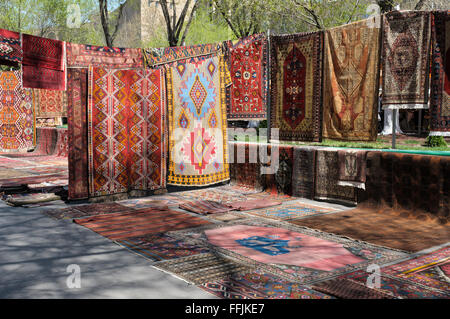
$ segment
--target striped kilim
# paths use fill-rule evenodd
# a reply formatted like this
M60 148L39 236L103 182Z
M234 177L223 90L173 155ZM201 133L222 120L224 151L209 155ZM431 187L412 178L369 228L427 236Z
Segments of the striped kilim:
M76 219L74 222L88 228L101 235L112 240L123 239L133 237L159 233L210 224L208 221L190 215L186 213L169 210L161 210L153 208L147 208L149 209L134 210L127 212L112 213L107 215Z
M219 213L224 213L229 211L233 209L230 206L219 203L214 201L206 200L195 200L197 201L192 201L184 203L179 205L179 208L199 214L203 215Z
M163 131L165 120L165 92L164 75L162 70L118 70L99 68L91 68L89 72L88 134L89 154L89 189L90 196L99 196L126 192L130 190L152 190L165 187L166 158L166 135Z
M179 63L168 70L167 77L169 128L170 141L169 146L169 163L168 184L184 186L200 186L216 184L229 179L229 172L227 136L226 105L225 87L229 84L229 75L222 56L202 59L196 64L190 63Z
M22 83L22 75L20 71L8 71L4 72L0 72L0 151L25 151L35 146L35 125L34 102L32 90L23 88Z
M210 281L229 277L234 274L250 271L252 268L244 264L235 262L231 259L222 256L216 253L203 253L205 254L200 254L177 259L159 262L154 266L156 267L175 274L180 277L196 284L201 284Z

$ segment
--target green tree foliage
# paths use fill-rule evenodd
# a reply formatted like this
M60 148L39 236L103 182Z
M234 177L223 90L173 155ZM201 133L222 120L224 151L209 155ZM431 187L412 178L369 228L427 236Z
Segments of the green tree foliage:
M101 28L99 21L98 6L97 0L0 0L0 28L50 38L73 42L103 45L103 38ZM80 8L80 23L79 28L69 27L67 22L70 12L67 7L74 4Z

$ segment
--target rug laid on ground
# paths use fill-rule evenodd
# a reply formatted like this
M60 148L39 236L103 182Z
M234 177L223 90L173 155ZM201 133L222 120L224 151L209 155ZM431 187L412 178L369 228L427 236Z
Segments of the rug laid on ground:
M55 219L70 219L91 216L103 215L108 214L120 212L127 212L132 211L135 209L116 203L98 203L96 204L85 205L77 206L72 206L67 208L61 209L55 209L44 211L43 210L43 214Z
M448 292L427 288L426 286L414 284L408 281L398 278L392 277L381 272L380 285L378 289L399 298L406 299L446 299L450 298ZM357 281L363 284L372 283L372 279L373 273L362 270L358 270L358 271L347 274L340 277Z
M89 197L88 174L88 153L87 106L88 100L87 87L88 69L68 69L68 89L67 93L68 103L67 107L68 119L68 133L69 149L68 154L69 180L68 199L83 199Z
M256 216L268 218L278 220L294 220L302 218L334 212L338 211L337 209L329 208L306 204L302 202L286 202L282 205L267 209L262 209L246 212Z
M374 17L369 19L330 29L325 32L324 88L323 101L323 137L328 138L351 141L375 141L377 136L377 111L379 88L379 75L380 25L379 18Z
M316 160L316 149L310 148L306 148L294 147L293 154L293 163L292 184L292 196L310 199L314 199L315 189L315 182Z
M339 177L339 162L338 153L334 150L317 150L316 161L315 186L315 199L322 200L329 200L340 201L344 203L355 204L357 201L357 193L354 187L338 185Z
M143 68L143 58L141 49L126 48L108 47L81 44L67 43L67 59L68 67L83 67L87 68L90 66L98 67L125 68Z
M22 62L23 53L22 52L21 39L19 33L3 29L0 29L0 58L1 64L10 65L17 65Z
M61 197L52 193L25 193L27 194L22 194L10 195L4 200L7 205L14 206L24 206L55 201L61 199Z
M259 269L255 270L247 273L239 274L233 274L228 278L202 284L200 287L218 297L228 299L333 299L335 298L290 281L281 278L275 275L271 274Z
M322 83L323 32L277 36L271 37L271 54L272 58L271 71L272 88L271 93L271 139L283 141L321 141L321 107ZM275 135L274 129L278 130Z
M383 94L382 98L383 108L428 108L429 75L430 67L431 33L430 25L431 13L425 11L403 12L396 11L387 13L383 18Z
M350 271L364 268L373 263L381 264L408 256L403 252L348 239L310 229L296 227L274 221L249 219L215 225L211 225L194 229L170 232L171 236L178 238L191 238L193 243L204 242L219 252L278 275L288 280L293 280L299 283L311 283L331 278Z
M24 87L31 88L58 90L64 91L66 87L65 45L65 42L26 34L22 34L23 62L23 79Z
M430 112L431 117L430 126L430 135L450 135L450 41L448 40L450 36L450 14L447 10L442 12L432 12L432 42L433 46L432 61Z
M19 151L26 151L34 147L35 143L35 119L33 94L31 90L23 88L22 75L20 71L2 71L0 74L0 152Z
M167 69L167 81L169 124L169 163L168 184L183 186L206 186L229 180L229 174L227 132L225 89L229 82L229 76L222 55L211 58L203 59L196 64L190 63L179 63L174 67Z
M282 204L282 203L283 202L269 199L250 199L245 201L237 202L233 202L229 204L230 207L235 210L240 211L247 211L259 209L264 209L269 207L278 206Z
M267 40L265 34L256 34L241 40L234 44L230 49L230 72L232 80L232 84L230 88L230 101L228 104L228 119L243 120L260 120L266 118L267 74Z
M88 133L88 144L89 196L98 196L122 193L132 190L153 190L165 187L166 179L166 151L165 116L165 86L163 70L120 70L100 68L90 68L89 73Z
M313 289L333 296L338 298L347 299L393 299L394 297L386 293L381 290L376 289L367 287L366 285L350 279L342 278L338 278L327 281L321 282L313 285Z
M37 89L33 89L35 95L36 105L36 117L42 118L63 117L67 117L67 95L66 91L49 90Z
M216 253L204 253L165 261L157 262L154 266L159 269L170 272L187 281L196 284L202 284L211 281L228 277L235 273L247 272L252 269L252 268L245 264Z
M165 234L157 234L151 235L129 238L122 240L116 240L116 243L130 250L135 253L144 257L152 261L158 261L169 260L211 252L208 248L204 246L193 245Z
M321 230L327 232L350 237L351 238L368 242L375 244L406 251L415 252L441 244L446 243L450 235L450 225L443 225L434 220L422 220L403 216L397 212L393 212L386 209L377 210L373 209L355 208L357 209L319 216L315 216L305 219L290 221L295 224Z
M382 152L369 152L367 156L366 179L366 192L362 192L360 201L363 208L376 209L392 208L399 213L416 218L426 219L428 217L439 220L440 223L447 223L450 216L448 208L450 204L450 181L444 177L450 175L450 158L443 156L436 156Z
M112 240L116 240L140 236L165 232L173 230L200 226L211 223L203 219L181 212L170 210L150 208L135 210L133 209L129 212L112 213L107 215L75 219L74 222L92 230L97 233Z
M181 198L170 194L164 195L157 195L159 196L154 195L148 198L143 198L131 199L120 201L120 204L137 209L144 208L157 207L161 207L162 205L169 206L177 206L187 201L188 199Z
M241 194L233 192L225 191L221 189L213 188L209 188L207 189L202 189L198 190L175 193L177 197L180 197L189 200L195 199L202 200L209 200L218 202L224 204L228 204L232 202L238 201L242 201L247 200L245 196Z
M221 213L225 213L234 209L229 205L221 204L221 203L209 200L196 200L194 201L189 201L179 205L179 208L195 213L202 215L214 214Z
M450 297L450 279L448 271L448 267L450 264L450 246L448 246L429 253L423 254L411 259L389 266L381 268L381 273L416 284L422 285L440 291L447 292L449 299Z

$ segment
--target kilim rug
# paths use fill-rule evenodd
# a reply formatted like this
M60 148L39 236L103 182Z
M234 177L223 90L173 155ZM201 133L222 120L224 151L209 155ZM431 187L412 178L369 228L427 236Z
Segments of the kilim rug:
M430 135L450 135L450 11L432 12L432 42L433 46L432 63L431 90L430 113L431 117L430 128Z
M88 106L89 196L100 196L126 192L130 190L153 190L165 187L166 179L166 144L165 123L165 90L163 70L118 70L99 68L90 68L89 75L89 102Z
M377 112L379 84L379 68L380 28L376 17L368 19L325 31L324 87L323 102L323 137L351 141L355 140L364 141L375 141L377 136Z
M314 199L315 185L316 154L316 149L310 148L306 148L294 147L293 154L293 159L292 188L292 195L298 197L310 199Z
M423 285L430 288L437 289L447 293L450 299L450 283L449 279L443 271L441 267L450 265L450 248L448 245L447 247L433 251L433 252L421 255L415 258L389 266L381 268L381 272L384 274L408 281L412 283Z
M87 83L88 69L68 69L68 92L67 90L68 101L67 111L68 117L68 135L69 147L68 156L69 178L68 199L79 199L88 198L89 194L88 183L88 141L87 128L88 124L87 119Z
M36 117L42 118L63 117L67 117L67 94L65 91L49 90L33 89L36 101Z
M281 205L283 203L280 201L276 201L268 199L258 199L254 200L249 200L238 202L233 202L229 204L234 210L245 211L260 209L263 209L268 207L277 206Z
M165 234L157 234L155 235L151 235L129 238L122 240L117 240L116 243L130 250L135 253L153 261L170 260L210 252L209 248L202 246L190 244L182 240L173 238Z
M267 79L267 40L265 34L256 34L241 40L233 45L230 49L230 72L232 80L232 84L230 88L230 100L228 104L228 119L251 120L258 120L267 118L266 100L268 84Z
M189 58L206 56L210 57L211 55L216 54L220 49L217 44L200 44L200 45L173 47L157 48L145 49L143 50L147 65L150 67L154 67L158 65L165 64L174 65L173 63L181 60L185 60Z
M387 13L383 18L383 93L382 98L383 108L428 108L428 101L431 41L430 16L430 12L400 12L396 11Z
M27 34L23 34L23 65L30 65L41 68L63 71L64 67L64 57L65 43L61 41L31 35Z
M318 291L334 296L338 298L347 299L392 299L394 297L378 289L370 288L363 284L353 280L344 278L338 278L318 283L312 286L312 288Z
M272 84L271 95L271 139L283 141L321 141L321 109L322 83L323 32L277 36L271 37L271 80Z
M239 274L233 274L228 278L202 284L200 287L218 297L226 299L335 299L332 297L290 281L285 280L279 277L256 268L255 270L247 273Z
M450 298L448 292L436 290L433 290L421 285L417 285L402 279L392 277L381 272L380 282L380 286L378 289L399 298L406 299L446 299ZM357 281L363 284L372 283L373 272L367 272L363 270L359 270L342 276L339 278L345 278Z
M366 172L366 159L367 151L349 150L338 150L339 172L338 184L342 186L352 186L360 188L365 188Z
M109 47L105 47L71 43L67 43L67 59L68 67L84 67L86 68L90 66L99 67L107 67L119 69L120 68L143 68L143 58L141 49L140 49Z
M332 278L350 271L364 268L373 263L380 264L406 257L406 253L366 243L332 235L311 229L295 227L287 224L268 220L247 219L226 223L217 224L194 229L170 232L171 236L184 239L191 238L192 242L207 242L209 247L222 253L280 276L286 279L295 281L299 283L311 283Z
M196 284L201 284L219 279L226 278L234 274L243 272L247 272L252 269L243 263L239 263L229 258L220 255L216 253L206 253L174 259L166 261L162 261L155 264L156 268L172 273L181 278L189 282Z
M434 220L421 220L409 217L405 217L398 213L386 210L357 208L357 209L319 216L315 216L305 219L290 221L295 224L308 227L331 233L337 234L383 246L408 251L415 252L441 244L446 243L450 237L450 225L443 225Z
M77 219L73 222L88 228L101 235L112 240L116 240L158 233L210 224L208 221L190 215L185 213L169 210L160 210L152 208L138 210L130 209L132 212L124 212L114 213L103 216L97 216Z
M189 200L195 199L202 200L209 200L218 202L224 204L226 204L237 201L246 201L246 196L237 193L221 190L223 189L211 188L203 189L191 191L176 193L176 196Z
M172 195L166 195L156 196L154 195L148 198L128 199L129 200L120 201L120 204L137 209L141 208L160 207L161 205L170 206L177 206L187 201L187 199L180 198L176 196Z
M29 88L36 88L52 90L66 90L66 73L63 71L59 71L55 70L36 67L34 66L24 65L22 66L23 72L23 81L24 87Z
M203 215L223 213L233 210L229 205L225 205L218 202L207 200L198 200L194 201L190 201L179 205L179 208L195 213Z
M167 74L167 81L169 124L169 165L168 184L184 186L201 186L210 185L229 180L229 173L225 92L225 88L228 84L229 75L222 56L200 60L198 64L186 63L180 63L176 66L168 69Z
M34 147L35 143L35 127L34 98L31 90L23 88L22 81L22 75L20 71L5 71L0 73L0 152L19 151L25 151Z
M22 62L22 48L21 43L20 34L15 32L2 29L0 29L0 58L1 64L10 65L17 65Z
M334 212L337 212L337 209L327 208L322 207L318 206L310 205L300 202L287 202L280 206L279 206L268 209L263 209L246 212L256 216L279 220L294 220L302 218Z
M245 216L238 215L238 214L229 213L225 213L223 214L217 214L209 215L208 217L214 220L221 222L228 222L237 220L245 218Z
M348 186L338 186L339 176L338 152L334 150L317 150L316 161L315 192L315 199L322 200L328 200L341 201L345 203L354 204L357 202L357 194L355 188Z
M57 90L66 90L65 42L61 41L24 34L22 35L23 48L23 83L24 87Z

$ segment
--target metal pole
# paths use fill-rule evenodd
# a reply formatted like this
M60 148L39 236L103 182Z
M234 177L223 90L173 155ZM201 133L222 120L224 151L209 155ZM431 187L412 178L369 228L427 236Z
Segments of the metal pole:
M392 149L395 149L396 147L396 128L397 114L398 110L397 109L393 109L392 111L393 113L392 117L393 121L392 130Z
M419 109L419 113L418 126L418 136L420 139L421 134L422 118L422 109Z
M267 112L266 110L267 122L267 143L270 143L271 135L271 91L270 93L271 87L271 75L270 54L271 50L270 33L271 35L270 29L268 29L267 34L267 60L266 73L267 83L266 100L266 104Z

